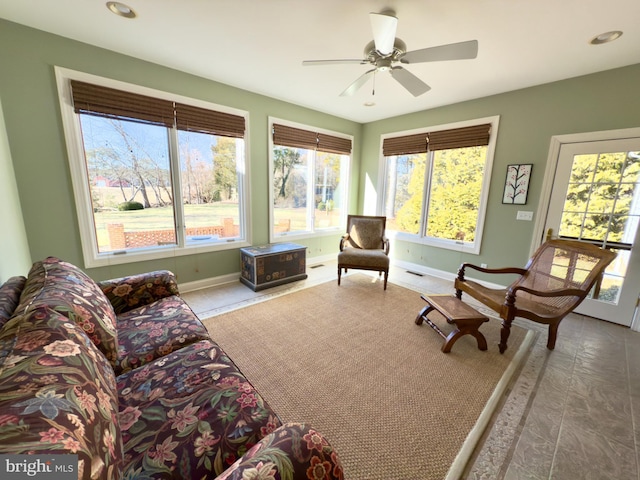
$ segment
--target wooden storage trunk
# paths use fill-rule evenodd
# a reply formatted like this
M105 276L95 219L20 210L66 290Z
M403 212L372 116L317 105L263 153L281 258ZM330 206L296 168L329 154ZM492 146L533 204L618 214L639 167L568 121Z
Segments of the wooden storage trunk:
M306 269L306 247L292 243L277 243L254 247L241 248L241 274L240 281L255 291L307 278Z

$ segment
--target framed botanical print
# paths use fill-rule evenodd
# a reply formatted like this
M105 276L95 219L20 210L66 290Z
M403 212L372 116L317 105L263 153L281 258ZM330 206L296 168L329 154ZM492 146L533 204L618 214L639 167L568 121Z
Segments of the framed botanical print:
M514 164L507 166L507 171L502 203L505 204L526 204L527 200L529 184L533 164Z

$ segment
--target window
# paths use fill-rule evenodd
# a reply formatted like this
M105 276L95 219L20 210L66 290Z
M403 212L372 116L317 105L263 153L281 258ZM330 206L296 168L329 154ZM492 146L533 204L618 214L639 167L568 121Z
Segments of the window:
M167 94L94 77L57 68L58 81L85 262L88 267L238 247L245 240L245 113L221 111L222 107L184 98L172 98Z
M270 122L272 130L272 143L270 163L272 235L273 240L294 235L320 234L324 232L333 232L343 228L346 215L348 177L352 144L351 138L331 132L322 132L296 125L295 127L280 121L275 120Z
M498 119L494 117L469 124L458 124L400 135L383 137L384 179L383 214L387 216L387 230L396 232L398 238L451 249L465 248L469 252L479 253Z

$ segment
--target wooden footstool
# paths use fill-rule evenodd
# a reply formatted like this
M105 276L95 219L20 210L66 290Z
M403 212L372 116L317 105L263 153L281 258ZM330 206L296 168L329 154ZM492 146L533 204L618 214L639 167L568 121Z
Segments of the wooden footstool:
M461 300L452 295L421 295L421 298L428 304L420 312L415 320L416 325L421 325L423 320L446 340L441 349L445 353L449 353L454 343L462 336L466 334L472 335L476 338L479 350L487 350L487 343L483 334L479 331L479 327L485 322L489 321L489 319ZM454 330L447 336L442 330L427 317L428 313L435 310L444 316L448 323L455 326Z

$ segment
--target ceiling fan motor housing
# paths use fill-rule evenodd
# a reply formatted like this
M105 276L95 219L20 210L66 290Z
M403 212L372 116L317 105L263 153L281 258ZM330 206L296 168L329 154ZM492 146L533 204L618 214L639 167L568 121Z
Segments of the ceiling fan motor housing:
M404 41L398 38L396 38L394 42L394 47L392 52L387 55L382 55L376 49L374 41L369 42L364 49L364 56L371 64L376 65L380 70L381 68L378 62L382 59L388 59L388 64L384 70L388 70L392 63L400 60L401 56L406 53L406 45Z

